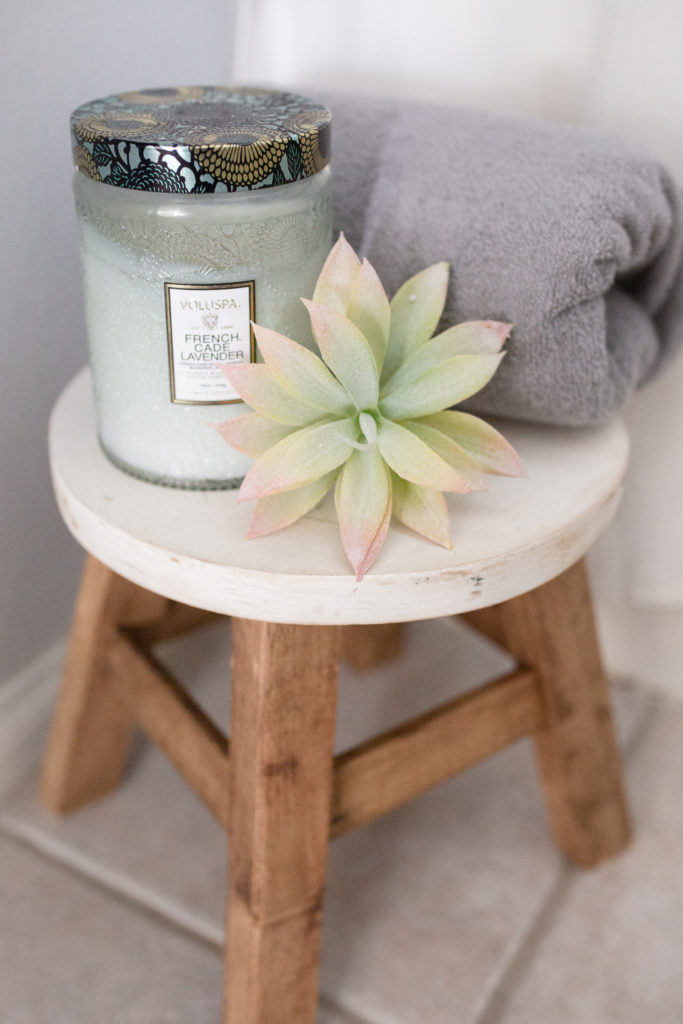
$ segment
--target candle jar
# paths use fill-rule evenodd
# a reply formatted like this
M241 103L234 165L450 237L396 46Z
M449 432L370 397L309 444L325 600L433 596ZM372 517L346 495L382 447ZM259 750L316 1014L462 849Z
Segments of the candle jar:
M249 411L230 386L220 367L257 359L252 320L311 346L310 324L300 297L310 297L330 246L332 233L329 158L329 111L303 96L266 90L192 87L119 94L78 107L71 120L86 322L100 442L107 456L120 468L152 482L195 489L220 489L238 486L252 460L228 446L209 425Z

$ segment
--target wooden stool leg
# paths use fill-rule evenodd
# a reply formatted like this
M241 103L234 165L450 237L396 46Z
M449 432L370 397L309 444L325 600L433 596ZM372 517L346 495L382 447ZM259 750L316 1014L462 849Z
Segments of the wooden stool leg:
M321 912L330 825L337 670L340 636L337 627L280 625L233 618L231 761L230 878L228 907L225 1024L315 1024Z
M352 625L342 627L342 657L355 668L361 670L369 669L379 664L392 660L401 654L403 649L403 623L388 623L368 625Z
M106 657L108 640L118 623L140 624L161 615L168 602L122 578L90 556L86 562L73 619L60 694L45 755L41 784L41 799L47 808L56 813L66 813L104 794L116 786L123 770L133 725L131 714L109 684Z
M472 622L501 643L524 665L534 668L542 689L546 727L535 734L535 743L554 840L578 865L588 867L620 851L630 839L629 817L623 790L621 761L611 717L608 684L601 662L585 566L583 560L543 586L489 610L467 616Z

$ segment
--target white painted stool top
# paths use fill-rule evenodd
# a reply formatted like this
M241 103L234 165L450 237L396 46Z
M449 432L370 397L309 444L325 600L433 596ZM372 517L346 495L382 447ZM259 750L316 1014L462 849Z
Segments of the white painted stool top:
M66 387L53 412L50 430L50 456L57 501L68 529L85 549L119 574L148 589L190 605L230 615L283 623L340 624L408 621L464 612L503 601L536 587L559 574L585 554L612 518L618 503L628 459L628 436L620 420L599 428L562 429L505 422L501 428L525 462L529 477L516 479L489 477L489 491L447 496L454 551L445 550L399 526L392 526L382 552L366 577L358 583L345 560L331 499L294 525L265 538L245 540L252 503L237 504L237 491L186 491L151 484L126 475L108 462L97 441L89 375L84 370Z

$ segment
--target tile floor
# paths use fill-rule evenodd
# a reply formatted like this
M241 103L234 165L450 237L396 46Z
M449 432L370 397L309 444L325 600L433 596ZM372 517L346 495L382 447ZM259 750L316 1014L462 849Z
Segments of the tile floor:
M318 1024L683 1024L683 706L624 683L615 686L614 696L637 832L633 846L619 858L587 874L571 868L549 842L529 743L522 742L376 822L338 840L332 847L328 880ZM124 785L112 796L61 821L44 814L35 798L37 743L22 779L0 802L0 1024L218 1024L226 851L221 831L160 754L141 739ZM362 675L342 669L338 745L341 749L509 668L502 654L456 622L439 620L409 626L407 651L400 661ZM164 657L216 718L228 725L226 667L230 632L221 626L167 646Z

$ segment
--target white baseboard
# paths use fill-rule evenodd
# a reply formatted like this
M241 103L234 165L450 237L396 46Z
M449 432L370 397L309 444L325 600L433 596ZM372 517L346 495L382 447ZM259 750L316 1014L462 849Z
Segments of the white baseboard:
M54 644L18 673L0 685L0 798L16 785L34 768L41 756L44 733L56 697L67 640L61 639Z

